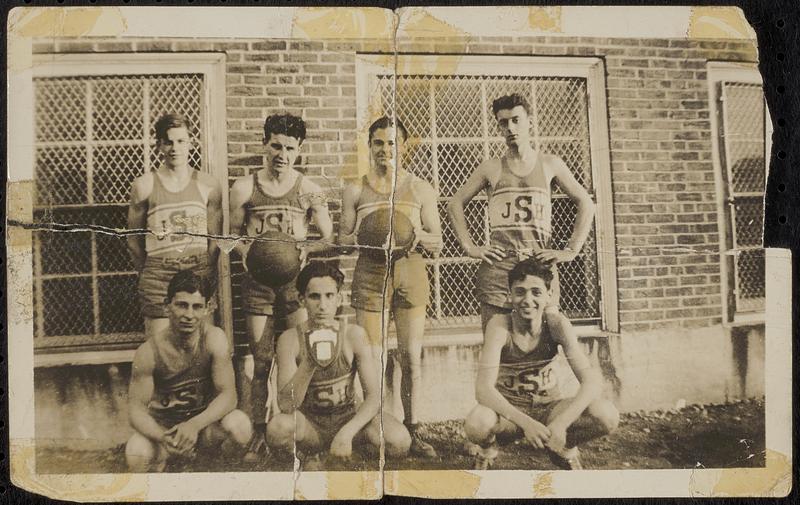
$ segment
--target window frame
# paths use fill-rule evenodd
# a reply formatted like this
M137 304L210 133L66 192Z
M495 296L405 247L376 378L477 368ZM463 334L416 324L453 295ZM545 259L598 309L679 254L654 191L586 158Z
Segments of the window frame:
M721 118L722 112L720 84L727 81L764 85L756 63L721 61L708 61L707 66L707 81L709 93L710 117L712 144L712 158L716 188L717 220L719 234L720 268L723 326L733 326L741 324L763 323L765 318L765 308L748 311L737 310L734 289L736 285L734 258L728 251L728 244L732 242L734 235L732 217L728 208L728 193L727 166L723 164L722 154L726 148L721 139ZM764 159L765 181L767 180L771 155L773 129L769 111L765 99L764 104ZM763 192L766 197L766 186Z
M33 56L31 81L41 78L144 75L198 74L203 75L203 88L201 100L205 105L200 112L204 170L219 180L222 190L223 231L228 229L228 187L226 115L225 90L225 53L66 53L62 54L38 54ZM122 352L117 345L102 343L85 343L87 336L61 337L62 343L51 346L34 346L35 355L49 354L47 359L37 359L37 366L47 366L71 360L70 355L85 353L96 355L91 362L104 362ZM230 267L226 257L221 254L218 263L218 300L221 324L230 341L233 334L232 301L229 271ZM31 130L30 146L35 146L35 133ZM32 300L35 312L36 303Z
M375 100L379 99L377 75L412 73L430 75L469 75L541 77L577 77L586 79L589 132L590 160L596 205L595 224L598 270L598 285L600 292L600 324L578 325L579 334L595 335L607 332L618 333L619 329L615 232L613 214L609 131L604 61L599 57L521 56L487 56L481 55L356 53L356 79L358 176L365 174L368 168L367 132L370 110L377 110ZM612 256L606 253L613 250Z

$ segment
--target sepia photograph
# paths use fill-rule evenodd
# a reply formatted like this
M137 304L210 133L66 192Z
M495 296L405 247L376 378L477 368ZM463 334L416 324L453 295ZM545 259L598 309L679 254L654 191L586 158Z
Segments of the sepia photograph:
M764 95L756 37L741 10L733 7L552 7L483 8L109 8L15 8L9 20L9 138L8 297L12 480L33 492L64 499L375 499L387 494L427 497L644 496L783 496L791 481L790 253L763 248L764 203L773 125ZM592 470L615 471L633 483L628 491L592 487ZM657 487L642 470L675 470ZM739 470L749 488L730 483L729 469Z

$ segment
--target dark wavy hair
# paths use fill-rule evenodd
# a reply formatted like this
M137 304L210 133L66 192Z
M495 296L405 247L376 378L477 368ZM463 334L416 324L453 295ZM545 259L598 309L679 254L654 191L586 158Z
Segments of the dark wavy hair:
M531 257L524 260L518 263L509 271L508 278L508 285L510 289L514 282L524 280L526 276L533 276L541 278L545 283L546 287L550 289L553 278L553 273L550 267Z
M400 119L394 119L387 116L383 116L372 123L369 129L368 141L371 142L374 132L379 129L384 129L394 127L402 133L404 141L408 139L408 131Z
M531 112L531 107L527 99L518 93L513 93L513 94L502 96L494 100L492 104L492 110L495 117L500 110L509 110L521 105L529 116Z
M281 134L298 139L300 144L306 139L306 125L303 119L297 116L286 113L284 114L278 114L267 117L264 123L264 138L266 143L272 134Z
M189 132L189 124L186 118L182 115L173 113L169 113L162 116L158 119L154 126L155 134L157 141L167 140L167 130L175 128L186 128Z
M338 267L333 262L327 261L310 261L299 273L296 280L296 287L301 295L305 295L306 290L311 279L321 277L330 277L336 282L337 290L341 290L344 282L344 275Z
M181 292L185 292L190 294L198 292L203 296L206 302L208 302L212 294L213 289L211 284L206 277L197 275L192 270L183 270L176 273L169 282L166 299L167 303L171 302L176 293Z

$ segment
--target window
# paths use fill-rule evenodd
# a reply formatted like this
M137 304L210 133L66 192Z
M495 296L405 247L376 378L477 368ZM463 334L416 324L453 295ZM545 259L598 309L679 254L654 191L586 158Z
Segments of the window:
M709 63L709 74L715 106L715 118L717 135L716 146L718 166L720 215L722 230L722 250L723 284L727 301L728 320L734 320L764 311L765 295L765 259L762 239L767 155L768 149L768 122L760 75L756 69L733 64Z
M501 156L506 148L491 111L493 98L516 92L528 97L533 109L531 131L534 147L561 157L599 205L596 223L576 261L560 265L562 310L575 322L610 329L616 329L616 290L613 257L598 255L597 250L613 250L613 230L610 213L610 186L607 133L601 62L596 59L582 59L497 57L399 56L397 63L397 73L376 63L378 59L364 55L359 62L359 111L369 110L370 117L360 117L359 130L365 130L370 119L395 112L408 128L412 142L407 154L406 167L412 172L429 181L437 192L445 246L439 259L427 258L432 291L427 320L430 327L472 326L479 323L479 305L473 293L473 282L479 262L464 255L450 226L446 211L448 200L485 158ZM555 247L564 248L571 233L576 210L567 196L557 190L553 192L553 239ZM466 207L466 216L473 240L480 245L488 238L486 195L480 194Z
M130 184L135 177L157 166L159 161L155 146L154 123L163 113L172 112L184 114L190 123L190 135L196 142L189 161L195 169L209 171L208 76L202 67L195 72L167 73L133 60L125 73L109 72L108 66L95 61L92 66L76 65L70 58L59 57L52 66L45 65L34 77L35 176L34 221L43 228L33 233L34 341L37 350L81 346L129 346L142 340L143 322L136 295L137 275L129 259L125 237L113 232L126 228ZM49 231L64 225L78 225L79 231Z

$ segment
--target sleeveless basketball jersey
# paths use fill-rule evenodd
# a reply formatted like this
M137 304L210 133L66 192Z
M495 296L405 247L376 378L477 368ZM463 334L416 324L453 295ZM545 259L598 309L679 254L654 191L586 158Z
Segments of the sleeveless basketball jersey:
M309 385L300 409L303 413L318 416L335 416L355 411L354 381L356 373L355 359L349 364L343 350L343 343L346 333L346 324L339 328L335 351L335 358L331 364L323 368L317 367ZM305 324L297 329L303 352L310 353L305 335Z
M177 192L169 191L163 184L157 172L153 172L153 188L148 200L147 227L152 233L147 233L145 244L148 256L186 256L205 252L208 246L206 236L208 232L207 223L207 196L203 195L199 187L198 172L192 169L190 181L183 189Z
M197 347L186 368L178 369L166 362L161 352L153 339L149 340L153 352L155 363L153 373L154 391L149 405L149 409L156 419L173 425L188 420L205 410L213 398L214 387L212 379L212 357L207 348L205 333L202 329Z
M292 236L298 240L306 240L308 221L306 215L306 211L301 202L300 190L303 180L303 175L299 173L292 188L282 196L272 196L264 192L259 183L257 173L253 173L253 192L249 200L245 203L246 215L246 228L248 236L257 236L267 231L276 231L285 233Z
M550 247L551 233L551 200L549 179L542 160L544 154L539 152L533 169L526 176L520 177L511 172L505 157L501 158L501 170L496 186L488 189L488 210L490 230L490 243L501 247L508 251L532 250Z
M518 407L529 407L536 404L544 404L574 396L575 378L570 367L565 363L559 351L557 343L553 341L547 325L544 321L539 343L534 349L526 353L519 349L513 340L509 331L508 339L501 352L499 371L495 387L509 402Z
M411 173L406 173L405 177L396 187L395 192L383 193L376 191L369 182L367 176L363 176L361 181L362 189L356 208L356 231L365 216L381 208L392 209L407 216L411 222L415 230L421 230L421 205L413 185L420 179Z

